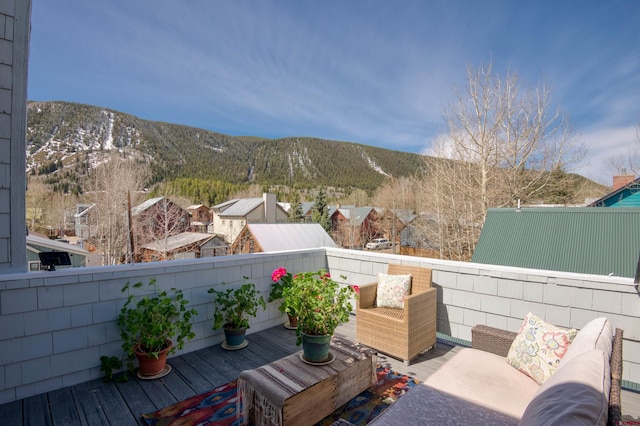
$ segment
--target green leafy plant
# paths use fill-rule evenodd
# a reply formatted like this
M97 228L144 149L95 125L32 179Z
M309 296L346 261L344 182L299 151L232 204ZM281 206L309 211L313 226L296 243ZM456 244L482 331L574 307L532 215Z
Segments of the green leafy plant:
M358 286L346 286L342 287L329 276L325 269L314 272L305 272L295 275L290 286L283 289L283 295L287 305L287 312L295 312L298 318L298 322L296 330L297 344L301 345L301 333L312 335L332 335L339 324L348 321L352 307L350 300L353 294L358 292Z
M121 359L115 356L109 356L104 355L100 357L101 364L100 371L106 375L102 378L105 383L114 381L123 382L127 381L128 377L126 373L114 379L114 371L118 370L122 368L123 364Z
M133 359L135 348L157 359L159 352L171 345L172 338L176 339L175 345L170 349L169 354L174 353L176 349L182 349L186 340L194 338L195 334L192 330L192 317L198 314L196 310L187 308L188 302L184 297L182 290L171 288L172 295L165 291L158 292L158 287L153 277L148 284L155 292L150 296L135 297L130 291L131 288L138 289L142 287L144 283L139 282L132 285L128 283L122 288L122 292L129 292L129 295L118 316L118 324L121 328L122 346L129 359Z
M278 308L281 313L287 313L292 316L296 316L294 309L290 307L289 312L287 312L287 304L283 294L284 289L291 286L293 278L293 275L284 268L280 267L273 271L272 278L273 284L269 295L268 302L272 302L278 300L282 300L282 301Z
M266 306L264 298L259 296L254 283L247 281L250 279L245 276L245 283L236 289L229 288L223 291L216 290L212 288L207 291L211 294L214 294L216 306L214 316L213 328L218 329L223 326L234 329L238 329L249 328L249 318L257 316L257 310L260 305L264 310Z

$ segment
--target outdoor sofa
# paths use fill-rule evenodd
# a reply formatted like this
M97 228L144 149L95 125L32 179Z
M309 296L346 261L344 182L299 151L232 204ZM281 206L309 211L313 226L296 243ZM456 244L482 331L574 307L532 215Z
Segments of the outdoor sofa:
M509 425L617 425L621 418L622 330L617 329L614 336L610 322L605 318L596 318L579 331L556 366L555 372L540 385L531 378L508 363L506 358L517 333L480 325L475 326L472 330L472 348L465 348L460 351L423 383L411 389L371 424L375 426L403 424L409 425L474 424Z

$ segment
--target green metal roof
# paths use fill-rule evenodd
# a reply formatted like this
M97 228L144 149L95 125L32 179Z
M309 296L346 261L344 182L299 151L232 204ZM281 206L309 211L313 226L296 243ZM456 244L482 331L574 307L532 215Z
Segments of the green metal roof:
M602 275L634 277L640 251L640 208L618 208L612 209L592 207L580 208L523 208L519 212L514 209L489 209L487 217L474 253L471 262L480 263Z

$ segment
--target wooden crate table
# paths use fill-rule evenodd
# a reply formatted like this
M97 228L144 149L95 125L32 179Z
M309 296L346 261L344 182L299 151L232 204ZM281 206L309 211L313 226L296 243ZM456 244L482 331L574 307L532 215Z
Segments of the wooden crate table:
M251 421L256 425L306 425L313 424L321 420L370 386L376 379L374 359L375 351L369 348L338 337L334 336L331 343L330 353L336 357L331 363L319 366L306 363L301 358L301 351L261 367L241 372L238 381L238 391L241 398L242 412L244 425Z

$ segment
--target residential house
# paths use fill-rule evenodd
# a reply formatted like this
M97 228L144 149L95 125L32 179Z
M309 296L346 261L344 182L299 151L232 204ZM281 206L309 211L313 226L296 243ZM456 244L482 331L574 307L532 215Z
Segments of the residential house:
M338 206L329 206L329 214L331 222L332 234L336 242L340 247L349 248L361 248L372 239L377 237L379 231L377 225L378 216L374 208L370 207L357 207L352 205Z
M75 235L78 237L86 240L93 236L95 236L97 231L97 221L94 214L95 212L95 204L77 204L74 216L74 221Z
M401 243L400 238L400 233L416 216L413 210L403 209L398 209L380 208L376 207L377 219L376 227L377 231L376 238L385 237L394 243L394 245L398 245Z
M635 175L625 175L621 176L614 176L613 181L613 187L612 191L604 196L588 205L588 207L631 207L636 208L640 207L640 178L636 178Z
M335 243L319 223L283 223L281 224L250 224L246 225L231 246L230 254L243 254L278 251L308 249L306 248L336 247Z
M57 266L56 269L74 268L79 267L94 266L98 266L98 263L90 264L90 252L80 246L57 240L53 240L44 236L29 234L26 236L27 250L27 259L29 267L29 271L38 271L42 269L46 269L45 265L41 265L41 259L40 257L42 253L68 253L70 264Z
M235 199L217 205L212 207L213 219L212 224L209 228L209 232L224 236L225 240L230 243L234 242L240 233L247 224L263 223L275 224L288 222L288 214L276 201L276 195L265 193L262 198Z
M161 239L187 231L190 219L188 212L167 198L163 197L156 197L148 200L132 208L133 233L135 241L134 244L136 248L157 240Z
M418 214L414 214L410 217L404 217L403 222L406 226L399 232L400 244L400 254L438 258L440 257L440 244L439 240L440 232L440 227L438 223L437 215L422 212Z
M200 204L198 205L193 205L186 208L186 210L190 216L190 231L195 232L206 233L209 226L213 219L212 211L206 206Z
M472 262L556 271L562 271L609 276L634 277L638 263L640 243L640 208L623 208L607 209L590 207L578 208L555 208L489 209L486 220L472 258Z
M144 262L159 261L175 259L198 258L218 256L223 256L228 254L228 244L219 236L207 233L182 232L183 233L167 237L166 239L160 239L142 246L140 252L140 260Z

